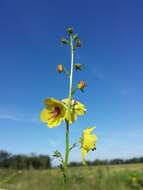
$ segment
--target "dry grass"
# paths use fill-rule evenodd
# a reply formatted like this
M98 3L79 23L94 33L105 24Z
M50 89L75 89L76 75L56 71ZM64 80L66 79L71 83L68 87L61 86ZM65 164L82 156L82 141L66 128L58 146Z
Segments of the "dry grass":
M75 167L69 169L70 177L67 190L124 190L143 190L143 164L129 164L127 165L104 166ZM63 185L61 173L58 169L50 169L52 170L34 171L36 170L28 171L16 171L4 170L0 170L0 187L11 190L32 190L30 189L39 190L63 190Z

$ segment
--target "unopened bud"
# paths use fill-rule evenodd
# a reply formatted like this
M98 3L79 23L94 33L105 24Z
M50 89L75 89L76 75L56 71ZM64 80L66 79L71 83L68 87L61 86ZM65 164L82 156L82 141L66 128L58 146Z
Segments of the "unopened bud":
M69 32L67 33L71 35L71 33L72 35L74 31L72 27L68 27L67 32Z
M77 38L75 42L76 47L81 47L82 45L81 41L79 41L81 40Z
M83 65L81 64L75 64L75 68L76 72L77 70L81 70Z
M64 46L65 45L69 44L69 41L67 39L63 38L61 38L61 42Z
M57 67L57 71L60 73L62 73L64 69L63 68L62 64L59 64Z
M78 84L77 86L82 92L86 86L86 85L85 81L81 80Z
M73 35L73 40L79 39L78 38L78 34L74 34L76 35Z
M61 158L59 157L61 157L61 153L57 150L56 150L53 155L53 157Z

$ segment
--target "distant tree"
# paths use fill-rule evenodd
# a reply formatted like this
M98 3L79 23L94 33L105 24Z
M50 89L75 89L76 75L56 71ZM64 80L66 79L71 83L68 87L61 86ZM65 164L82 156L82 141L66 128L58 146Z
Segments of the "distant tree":
M16 155L13 155L5 151L0 151L0 168L11 168L20 170L23 169L46 169L51 167L51 160L49 156L47 155L38 155L32 154L29 156L20 154Z
M6 151L2 150L0 150L0 162L1 162L10 158L11 156L11 154Z
M123 164L124 162L124 160L120 159L114 159L110 161L110 164Z
M73 167L78 166L82 166L82 163L80 162L70 162L69 166Z
M10 167L10 163L9 160L10 159L12 155L6 151L2 150L0 152L0 167L5 168L6 168Z

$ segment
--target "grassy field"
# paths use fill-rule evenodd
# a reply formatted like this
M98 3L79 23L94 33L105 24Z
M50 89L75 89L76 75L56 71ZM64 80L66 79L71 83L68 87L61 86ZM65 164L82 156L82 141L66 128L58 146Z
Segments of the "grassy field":
M125 190L143 190L143 164L130 164L128 165L103 166L74 167L69 169L70 174L70 178L67 190ZM11 190L62 190L63 188L62 177L60 171L57 169L48 169L50 170L38 171L33 170L29 171L20 171L4 170L0 170L0 188Z

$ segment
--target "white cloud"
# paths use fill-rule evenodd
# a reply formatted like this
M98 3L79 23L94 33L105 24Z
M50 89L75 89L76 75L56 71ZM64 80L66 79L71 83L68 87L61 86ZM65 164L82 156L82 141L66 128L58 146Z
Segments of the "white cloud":
M38 115L37 117L33 115L35 114L25 114L13 112L1 111L0 112L0 120L6 120L18 122L23 122L36 123L40 123L39 119Z
M19 121L21 120L20 117L17 116L12 114L4 113L0 113L0 120L6 120Z

